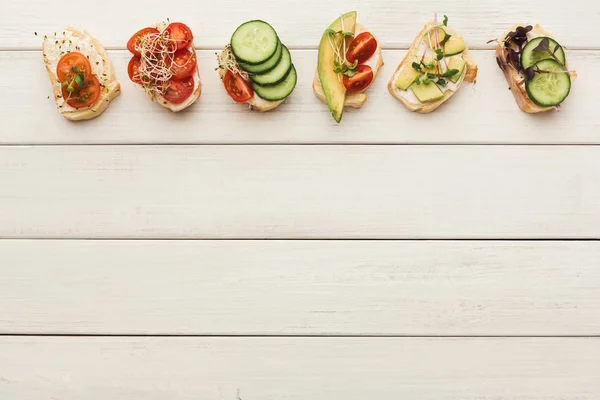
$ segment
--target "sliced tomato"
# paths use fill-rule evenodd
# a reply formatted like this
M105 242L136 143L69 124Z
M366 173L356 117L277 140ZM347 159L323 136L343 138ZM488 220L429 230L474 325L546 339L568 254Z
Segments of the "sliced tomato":
M101 87L97 78L92 75L83 88L76 85L67 85L62 87L62 95L69 106L76 108L81 108L88 107L95 103L100 95L101 91Z
M130 61L128 65L128 73L130 80L136 83L141 83L141 81L139 78L138 72L141 65L141 61L139 57L133 56Z
M140 75L139 70L141 66L141 61L140 57L134 56L133 56L130 61L128 65L128 74L131 81L138 84L144 84L144 82L148 82L151 80L147 79L143 79Z
M164 32L165 36L174 40L177 42L177 50L187 49L191 44L193 40L193 35L191 29L187 25L178 22L174 22L167 26Z
M158 29L150 27L142 29L133 35L129 40L127 44L128 50L133 54L139 57L142 56L138 49L141 45L141 41L149 34L159 34Z
M58 80L62 83L66 82L68 85L74 83L76 75L83 74L83 81L87 81L92 75L91 66L89 60L82 54L78 52L72 52L63 56L59 61L57 65L57 74Z
M239 73L235 74L228 69L223 79L224 86L227 92L232 98L235 102L240 103L244 103L248 101L254 97L254 91L250 85Z
M190 76L184 80L180 81L174 80L169 81L169 85L167 90L163 97L169 102L175 104L179 104L185 101L193 93L194 87L194 78Z
M184 49L176 51L170 58L171 60L171 66L170 68L173 74L172 79L177 80L182 80L194 74L195 69L196 71L197 62L195 50L191 49Z
M364 63L370 58L371 58L376 51L378 45L377 41L373 35L369 32L363 32L354 38L350 44L349 48L346 55L346 59L352 64L356 61L360 64Z
M358 65L355 71L356 73L351 77L344 75L343 80L344 85L349 92L359 92L365 90L372 82L374 78L374 75L371 67L367 65Z

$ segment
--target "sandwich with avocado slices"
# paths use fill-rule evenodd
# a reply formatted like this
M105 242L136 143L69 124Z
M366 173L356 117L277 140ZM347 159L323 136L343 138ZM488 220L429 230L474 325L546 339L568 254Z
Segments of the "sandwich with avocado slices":
M332 23L328 27L323 34L318 51L318 65L313 81L313 89L316 96L328 105L330 112L337 123L341 121L345 106L359 108L368 100L365 92L375 79L379 70L384 64L381 47L374 35L363 26L357 23L357 13L353 11L342 15Z
M474 82L476 78L478 69L477 65L470 55L464 39L452 28L448 26L448 19L446 15L440 23L436 16L433 21L426 24L413 43L407 54L398 67L388 85L389 92L411 111L421 113L429 113L435 110L455 94L464 82Z
M253 20L240 25L233 34L230 42L217 57L219 66L218 71L227 92L236 103L248 103L251 109L255 109L262 112L273 110L283 103L292 93L297 83L297 76L290 52L280 39L274 28L268 23L258 20Z
M519 25L510 29L498 39L490 42L497 42L496 55L497 63L503 72L519 108L526 113L538 113L557 109L569 95L571 87L571 83L577 76L575 72L569 70L564 49L552 36L538 25Z

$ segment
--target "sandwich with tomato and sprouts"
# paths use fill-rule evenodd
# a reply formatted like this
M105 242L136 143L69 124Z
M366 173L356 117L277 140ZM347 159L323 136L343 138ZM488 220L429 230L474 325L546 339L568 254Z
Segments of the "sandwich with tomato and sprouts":
M183 23L174 22L169 24L163 23L142 29L133 35L127 43L127 48L133 55L128 66L128 73L130 78L138 87L142 88L153 101L174 112L180 112L193 104L199 97L201 93L201 83L197 63L197 58L193 43L193 35L191 29Z
M92 119L99 116L107 109L110 103L120 92L120 86L116 79L113 65L102 44L86 31L70 27L44 37L42 49L44 62L48 75L52 84L55 101L60 114L72 121Z

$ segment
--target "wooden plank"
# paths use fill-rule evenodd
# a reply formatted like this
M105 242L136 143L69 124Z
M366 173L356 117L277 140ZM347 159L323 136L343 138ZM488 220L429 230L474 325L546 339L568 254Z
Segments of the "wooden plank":
M382 0L366 4L358 0L304 0L301 6L283 6L278 0L257 0L250 2L228 0L212 3L197 1L181 1L173 8L159 0L133 1L108 0L86 4L86 11L75 17L54 3L43 0L32 0L25 8L19 0L3 0L2 14L8 16L0 28L1 48L38 48L41 41L34 33L50 33L71 24L79 24L90 30L107 46L122 48L135 31L166 17L188 23L195 33L198 45L204 48L215 48L225 46L238 24L251 19L264 19L274 25L283 41L290 46L315 48L323 31L341 13L355 9L359 11L359 21L374 31L385 47L407 48L426 20L432 19L435 11L450 16L450 23L464 35L471 46L482 48L488 40L496 38L506 29L518 23L540 23L546 27L568 47L599 48L597 23L600 7L597 2L574 3L555 0L533 0L526 2L515 0L470 1L464 0L441 2L437 0L406 1Z
M93 121L75 124L65 120L57 113L39 52L0 52L0 84L6 97L11 99L11 107L0 107L0 118L6 127L0 136L0 144L112 144L151 143L155 144L186 143L192 144L221 143L381 143L465 143L600 144L600 121L596 116L595 106L600 87L599 80L576 81L571 95L559 113L533 116L522 113L517 107L491 51L477 51L473 54L480 64L480 78L475 86L465 86L454 99L433 114L426 116L410 113L387 92L386 84L403 55L404 51L385 51L387 65L369 92L370 99L362 110L347 112L341 125L335 124L326 107L312 93L311 84L315 66L316 51L292 51L300 79L295 92L281 108L268 114L251 113L245 105L237 105L227 96L215 71L214 51L199 51L204 93L198 104L184 114L175 115L151 102L129 82L125 71L130 55L127 51L111 51L122 85L123 93L103 116ZM572 64L582 76L593 76L600 67L600 52L573 51L568 55Z
M600 242L451 242L307 241L36 241L0 240L0 334L40 334L249 335L544 335L600 335L600 294Z
M600 339L538 339L498 338L492 339L332 338L88 338L0 337L0 397L8 399L32 400L45 399L127 400L136 399L159 400L235 399L294 400L308 399L321 400L337 399L360 400L374 398L384 400L409 399L432 400L444 399L455 400L592 400L600 397L600 383L597 372L600 368Z
M100 238L305 239L335 238L352 239L487 239L600 238L600 147L520 146L136 146L108 146L24 147L0 147L0 238Z

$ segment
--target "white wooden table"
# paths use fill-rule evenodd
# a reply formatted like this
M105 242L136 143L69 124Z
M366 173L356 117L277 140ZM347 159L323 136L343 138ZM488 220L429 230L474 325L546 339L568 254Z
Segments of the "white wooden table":
M80 4L39 0L2 0L0 11L0 196L0 400L276 400L411 400L416 399L493 400L596 400L600 398L600 119L597 106L600 84L600 3L587 0L453 0L399 0L209 1L108 0ZM415 35L435 11L450 16L450 23L463 33L481 68L476 86L466 87L432 116L410 114L386 92L386 83ZM69 123L56 113L41 58L40 36L74 23L87 28L108 47L124 91L103 116L88 123ZM269 20L292 50L300 81L292 97L277 111L261 116L231 102L216 75L214 52L225 44L238 24L253 17ZM204 91L199 103L183 115L174 115L150 102L127 80L125 42L135 30L164 17L187 22L195 31ZM567 47L570 63L581 76L561 112L531 117L518 111L487 42L515 23L541 23ZM373 30L384 45L386 64L362 110L347 112L341 125L336 125L310 89L318 39L327 24L341 12L358 8L360 21Z

